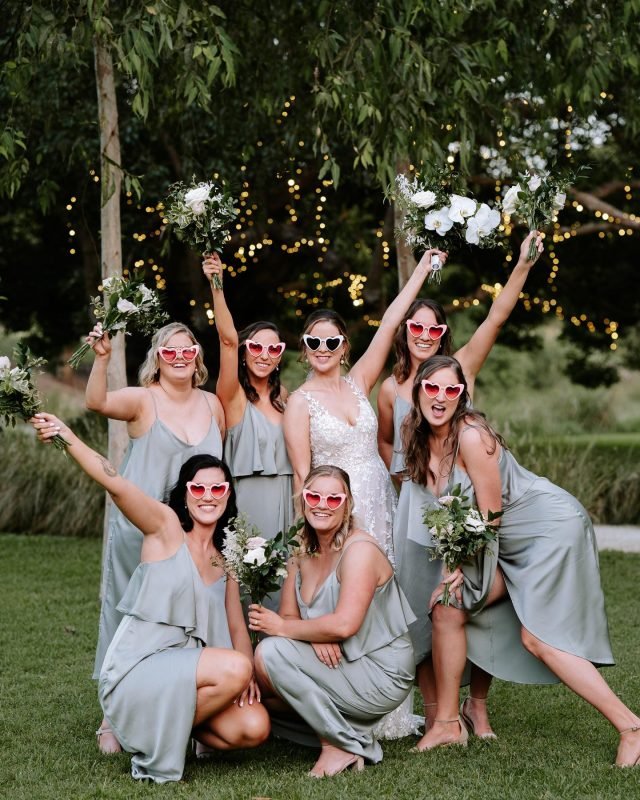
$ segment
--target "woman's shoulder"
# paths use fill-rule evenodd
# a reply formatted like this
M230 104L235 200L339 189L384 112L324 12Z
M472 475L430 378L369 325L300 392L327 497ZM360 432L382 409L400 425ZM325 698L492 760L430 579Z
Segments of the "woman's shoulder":
M473 449L481 447L494 451L499 440L497 434L484 419L478 414L474 412L469 412L464 416L458 439L460 448L463 452L466 449Z

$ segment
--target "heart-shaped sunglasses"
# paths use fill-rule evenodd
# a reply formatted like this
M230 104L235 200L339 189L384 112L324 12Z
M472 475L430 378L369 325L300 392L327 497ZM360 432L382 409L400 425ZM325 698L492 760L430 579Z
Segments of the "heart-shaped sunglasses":
M200 348L199 344L194 344L192 345L179 347L171 346L163 346L158 348L158 355L167 363L173 363L179 358L188 363L194 361L198 354Z
M430 340L438 340L445 334L448 328L447 324L440 324L424 325L424 324L412 319L408 319L405 323L410 334L413 338L418 338L422 336L425 330Z
M286 347L285 343L281 342L264 345L254 340L246 339L245 344L246 348L250 355L255 358L262 357L266 353L269 358L274 359L279 358L283 353Z
M321 338L306 334L302 337L306 347L312 351L316 351L323 347L325 347L329 352L334 352L343 344L345 337L342 335L338 335L331 337Z
M214 500L221 500L228 494L230 485L229 482L224 482L212 484L196 483L197 482L188 481L186 485L187 490L194 499L199 500L203 498L207 491Z
M441 385L437 383L431 382L425 379L421 383L422 389L428 398L434 399L440 394L441 390L444 394L445 399L450 400L455 400L460 397L464 389L464 384L445 385Z
M346 494L342 493L337 493L325 495L309 490L303 490L303 498L306 504L311 508L317 508L322 501L328 510L334 511L341 507L346 500Z

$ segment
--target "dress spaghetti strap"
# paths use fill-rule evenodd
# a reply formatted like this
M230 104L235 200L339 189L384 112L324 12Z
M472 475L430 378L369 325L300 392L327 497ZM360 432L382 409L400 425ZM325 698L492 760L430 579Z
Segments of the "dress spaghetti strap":
M204 399L211 416L211 417L215 417L214 412L208 399L207 396L206 391L205 393L202 389L198 389L202 395Z
M398 386L395 376L391 376L392 383L394 388L395 396L397 398L399 397Z
M159 418L156 399L154 393L151 389L147 387L147 391L150 395L151 396L155 414L155 419L158 420Z

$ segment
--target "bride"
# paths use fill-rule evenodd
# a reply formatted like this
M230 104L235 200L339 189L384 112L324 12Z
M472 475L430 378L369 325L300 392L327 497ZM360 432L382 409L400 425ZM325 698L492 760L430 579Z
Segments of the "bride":
M294 473L294 492L299 495L304 480L310 469L322 465L339 466L349 474L354 500L354 514L358 526L374 536L394 563L391 540L396 498L387 469L379 455L377 445L377 420L368 398L384 367L398 326L431 270L431 255L438 254L444 264L447 255L435 249L425 253L405 286L386 311L378 329L366 351L352 368L348 369L349 342L344 322L336 312L326 309L316 311L308 318L301 340L302 359L312 368L307 381L289 397L284 416L284 434ZM376 732L379 738L398 738L416 731L410 703L406 703L385 717ZM342 376L343 365L349 372Z

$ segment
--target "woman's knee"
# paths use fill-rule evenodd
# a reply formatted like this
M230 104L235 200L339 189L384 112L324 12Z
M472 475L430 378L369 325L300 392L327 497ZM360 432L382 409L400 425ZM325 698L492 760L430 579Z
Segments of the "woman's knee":
M268 713L262 704L255 703L242 711L244 711L241 730L241 737L242 743L237 746L241 747L256 747L265 742L270 733L270 719Z
M465 613L459 609L452 606L446 606L441 603L436 603L432 610L431 618L434 631L444 631L463 627L466 620Z
M253 667L250 660L243 654L234 650L205 648L200 660L199 668L202 678L201 685L219 685L227 687L233 693L240 694L250 682L253 674Z

